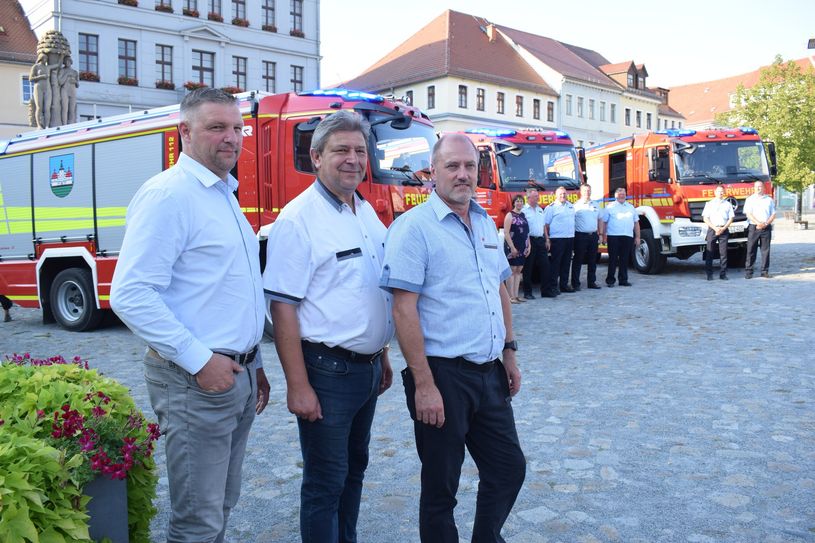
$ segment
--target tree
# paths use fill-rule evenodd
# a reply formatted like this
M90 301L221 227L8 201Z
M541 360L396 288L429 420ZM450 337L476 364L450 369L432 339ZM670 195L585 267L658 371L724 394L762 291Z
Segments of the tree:
M791 192L798 193L798 213L801 208L801 193L809 186L815 184L815 70L810 66L804 72L794 61L784 62L780 56L776 56L775 61L769 66L761 70L758 82L749 89L741 85L737 88L734 109L716 116L717 123L730 126L747 125L756 128L763 139L775 142L778 154L778 172L775 182Z

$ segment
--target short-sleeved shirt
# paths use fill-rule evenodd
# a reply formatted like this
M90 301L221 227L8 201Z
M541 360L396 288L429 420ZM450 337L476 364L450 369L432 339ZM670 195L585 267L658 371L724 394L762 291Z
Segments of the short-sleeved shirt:
M263 277L265 296L270 300L296 305L302 339L365 354L377 352L392 339L394 331L391 295L378 287L386 230L369 203L355 194L354 201L356 213L334 195L318 180L284 208L270 230L267 248L267 264Z
M723 227L729 220L735 216L732 205L726 199L713 198L705 204L702 214L702 218L708 218L715 227Z
M529 225L529 235L532 237L544 237L544 212L540 205L533 207L526 203L521 211L525 216Z
M593 233L597 231L598 219L600 215L600 208L596 202L591 200L587 201L578 200L574 205L575 215L575 231L583 233Z
M746 199L743 210L748 217L748 221L750 213L760 222L766 222L775 212L775 204L772 198L765 194L759 195L753 194ZM759 224L750 220L750 224Z
M555 202L548 205L544 211L544 220L545 224L549 225L549 238L573 238L575 233L575 209L571 202L566 201L565 203Z
M469 204L470 230L434 191L426 202L406 212L390 226L386 240L384 263L380 284L385 289L398 289L418 293L417 307L427 355L448 358L463 357L471 362L482 363L496 359L501 355L506 335L500 295L500 283L511 275L495 225L483 208L473 201Z
M627 202L621 203L614 201L605 208L603 219L606 224L606 236L624 236L633 237L634 225L640 220L637 212L633 205Z

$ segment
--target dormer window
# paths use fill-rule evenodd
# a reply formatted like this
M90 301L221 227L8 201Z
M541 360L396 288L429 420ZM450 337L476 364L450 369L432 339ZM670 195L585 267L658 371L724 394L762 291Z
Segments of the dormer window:
M638 88L643 89L645 89L645 77L641 76L639 76L638 81Z
M627 79L627 83L628 87L634 88L635 86L635 78L633 74L632 73L628 73Z

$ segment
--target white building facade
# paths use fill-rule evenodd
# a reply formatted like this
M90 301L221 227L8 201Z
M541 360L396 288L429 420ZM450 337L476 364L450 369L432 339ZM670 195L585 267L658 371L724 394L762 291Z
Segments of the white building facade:
M181 102L186 90L200 85L237 90L259 90L271 92L301 91L319 87L319 0L20 0L37 38L52 29L60 30L70 43L74 68L81 73L77 97L78 120L84 120Z

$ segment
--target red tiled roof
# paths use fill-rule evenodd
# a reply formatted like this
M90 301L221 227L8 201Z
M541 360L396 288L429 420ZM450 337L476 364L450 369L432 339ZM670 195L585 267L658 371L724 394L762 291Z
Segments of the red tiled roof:
M395 87L447 76L454 76L521 88L552 95L556 94L532 67L521 58L504 39L498 36L491 42L485 31L489 23L485 19L453 11L447 10L357 77L343 83L345 87L375 92L383 92Z
M740 84L749 89L758 82L760 69L766 68L766 65L759 69L751 72L717 80L674 87L670 89L669 103L674 109L682 113L687 120L687 124L694 125L714 122L715 115L730 110L730 96ZM809 57L793 61L804 70L808 67L815 67L815 57Z
M633 64L633 61L626 61L612 64L604 64L597 67L604 73L609 75L623 73L627 73L630 69Z
M33 64L36 60L37 38L32 30L20 4L17 0L0 0L0 26L4 31L0 33L0 61L27 63Z

